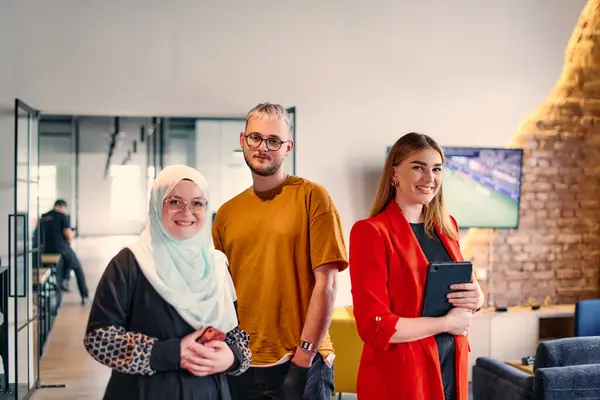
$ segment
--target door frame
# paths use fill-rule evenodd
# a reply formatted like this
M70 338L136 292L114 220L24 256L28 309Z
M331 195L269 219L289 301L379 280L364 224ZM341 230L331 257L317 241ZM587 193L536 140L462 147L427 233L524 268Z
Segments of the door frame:
M16 97L14 105L14 181L13 214L9 215L9 297L13 299L13 310L14 332L12 351L8 353L9 363L14 356L13 372L14 380L13 395L20 399L19 362L19 344L19 332L25 329L29 331L29 325L34 323L38 316L34 315L29 319L30 309L33 305L33 288L28 287L33 283L28 281L29 269L35 267L39 275L39 264L40 260L39 247L39 231L37 231L38 239L36 248L30 248L29 237L29 222L31 218L30 201L31 142L31 135L37 135L36 163L38 188L39 193L39 125L40 111ZM19 192L19 185L22 181L19 177L19 140L21 111L25 111L28 119L27 148L27 214L20 211L18 206ZM27 334L27 357L28 369L27 392L23 398L28 399L40 384L40 363L39 350L31 352L31 348L37 339L39 347L39 320L36 333L34 329L32 335ZM26 294L21 297L18 293L17 280L16 276L12 276L12 270L16 271L19 256L24 256L24 281ZM30 292L32 298L27 300L26 313L26 321L21 328L17 322L20 318L18 298L27 297ZM18 254L17 240L18 236L18 218L25 219L24 233L23 254ZM6 375L6 390L10 390L10 363ZM32 258L37 256L37 263L29 265L29 252L33 253ZM32 133L31 121L37 120L36 131ZM29 376L29 369L37 370L37 376ZM39 201L36 212L36 219L39 219ZM8 311L4 322L9 324ZM38 295L37 312L40 308ZM13 222L12 231L10 227L11 218ZM29 359L29 354L33 354L33 359ZM11 293L13 282L15 290ZM38 364L33 367L30 363ZM38 199L40 194L36 192ZM33 382L28 379L34 378Z

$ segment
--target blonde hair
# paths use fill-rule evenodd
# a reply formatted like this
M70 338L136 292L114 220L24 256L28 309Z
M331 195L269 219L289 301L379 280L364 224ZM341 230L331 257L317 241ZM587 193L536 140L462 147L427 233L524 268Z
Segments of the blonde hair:
M291 122L288 114L286 110L282 105L265 102L265 103L261 103L256 106L249 111L246 116L246 128L249 120L252 119L273 118L282 120L286 123L291 133Z
M396 193L396 188L391 184L393 168L414 154L421 151L429 148L433 149L439 153L444 163L445 157L441 148L432 138L426 135L415 133L409 133L399 138L392 147L387 157L380 179L376 195L370 212L369 217L375 216L382 212L395 197ZM443 187L440 187L438 192L429 204L423 206L423 215L425 230L430 237L434 236L436 226L439 226L444 233L455 240L458 239L458 233L447 212L446 213L443 192Z

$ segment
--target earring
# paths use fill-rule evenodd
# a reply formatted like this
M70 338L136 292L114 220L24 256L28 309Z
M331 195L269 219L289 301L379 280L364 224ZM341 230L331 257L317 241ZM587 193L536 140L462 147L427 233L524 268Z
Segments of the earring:
M392 177L391 181L391 185L394 187L398 187L399 183L396 177L394 177L396 176Z

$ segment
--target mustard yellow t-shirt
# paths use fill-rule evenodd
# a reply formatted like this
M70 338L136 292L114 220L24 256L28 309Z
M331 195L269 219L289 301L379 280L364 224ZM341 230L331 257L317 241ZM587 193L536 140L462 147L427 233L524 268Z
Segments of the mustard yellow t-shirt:
M213 236L215 247L225 253L228 259L237 294L240 327L249 333L254 365L266 365L275 363L298 346L315 282L314 269L324 264L338 263L341 271L348 267L347 257L339 215L328 193L322 186L299 177L290 176L282 186L266 192L255 192L251 187L225 203L218 211L213 224ZM318 350L325 358L334 351L328 332Z

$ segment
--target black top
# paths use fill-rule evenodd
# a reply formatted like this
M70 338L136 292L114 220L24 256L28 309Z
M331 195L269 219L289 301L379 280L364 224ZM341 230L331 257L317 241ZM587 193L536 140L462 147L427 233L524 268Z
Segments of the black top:
M223 400L222 391L227 381L224 374L202 377L193 376L186 370L180 368L180 340L194 330L153 288L142 272L132 252L127 248L122 250L111 260L104 273L98 286L91 309L86 334L85 344L88 351L97 360L113 368L103 399L152 400L165 399L184 400L188 399L213 400ZM238 366L243 357L240 351L230 344L236 359L234 366Z
M40 231L41 242L44 246L44 253L60 253L69 248L69 244L66 239L64 234L64 230L70 227L70 223L69 216L55 210L51 210L41 216L40 221L41 230Z
M450 400L454 398L455 386L455 350L454 337L450 334L446 333L442 333L435 336L438 348L443 383L446 400ZM429 262L442 261L452 261L452 260L440 239L435 234L433 238L427 235L423 223L417 224L410 224L413 231L425 255Z

